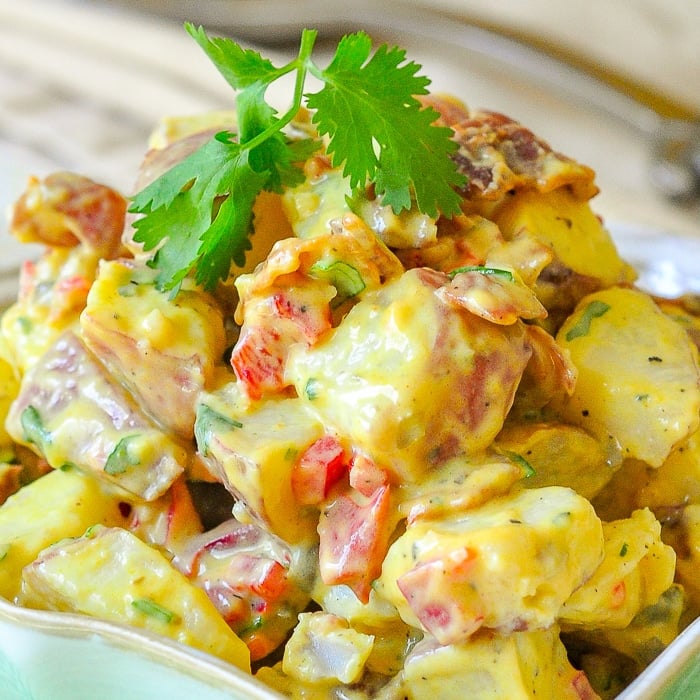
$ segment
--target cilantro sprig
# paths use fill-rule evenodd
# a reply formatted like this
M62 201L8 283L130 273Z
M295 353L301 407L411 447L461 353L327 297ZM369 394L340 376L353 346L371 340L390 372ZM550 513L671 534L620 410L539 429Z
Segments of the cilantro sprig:
M278 67L255 50L245 49L229 38L210 37L203 28L187 23L185 27L236 93L237 132L222 131L134 196L129 210L136 214L134 239L147 251L154 251L149 264L157 270L157 287L176 293L186 277L192 273L195 282L210 290L229 275L232 262L241 267L251 246L252 210L257 195L264 190L279 192L304 180L300 164L320 148L320 142L313 138L291 139L284 131L305 104L312 112L312 121L320 137L327 137L327 154L356 191L373 182L376 194L397 213L414 205L428 216L452 216L460 213L460 197L456 189L465 183L450 155L457 149L451 129L436 125L437 111L423 106L416 96L427 94L429 79L418 74L421 66L407 59L403 49L382 45L373 54L371 38L362 31L342 37L328 66L322 69L312 58L317 31L303 30L297 57ZM291 73L297 74L290 108L281 116L265 99L270 84ZM315 92L304 92L309 77L319 79L322 88Z

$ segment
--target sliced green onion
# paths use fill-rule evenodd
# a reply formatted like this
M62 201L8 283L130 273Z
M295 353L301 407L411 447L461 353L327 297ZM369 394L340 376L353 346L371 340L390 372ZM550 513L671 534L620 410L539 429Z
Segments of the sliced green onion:
M610 309L609 305L598 300L594 300L587 305L575 325L567 332L565 337L567 341L587 335L590 329L591 324L594 319L602 316Z
M344 261L336 260L328 262L323 260L315 263L311 266L310 271L315 277L325 280L335 287L337 291L337 295L332 304L334 306L338 306L348 299L360 294L365 288L366 284L358 270Z
M514 276L512 272L508 270L498 268L483 266L465 266L454 269L447 274L452 280L458 274L468 272L477 272L481 274L496 276L511 282L514 281Z
M157 603L150 599L144 598L142 599L134 599L130 604L138 611L148 616L156 619L164 623L169 624L173 622L177 617L175 613Z

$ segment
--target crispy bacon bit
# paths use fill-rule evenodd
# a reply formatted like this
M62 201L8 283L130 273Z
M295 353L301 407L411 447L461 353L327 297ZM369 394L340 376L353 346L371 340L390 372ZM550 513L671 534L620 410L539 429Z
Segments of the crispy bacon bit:
M579 197L588 199L596 194L598 189L594 182L594 172L589 168L555 151L544 141L538 138L529 130L516 121L500 113L488 111L469 111L461 120L457 121L458 113L450 102L443 106L436 100L433 105L440 111L444 111L443 120L453 128L460 148L454 157L461 172L469 178L463 194L467 200L497 200L513 189L529 187L547 191L566 185L572 186Z

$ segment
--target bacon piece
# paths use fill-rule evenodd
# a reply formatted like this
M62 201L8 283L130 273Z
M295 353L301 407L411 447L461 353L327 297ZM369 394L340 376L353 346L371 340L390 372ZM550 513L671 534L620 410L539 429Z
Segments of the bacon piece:
M547 191L569 184L580 199L589 199L597 193L598 189L594 182L594 170L553 150L550 145L514 119L498 112L483 110L474 110L449 96L433 95L422 99L424 105L434 108L439 113L438 124L448 126L454 130L459 149L454 157L461 172L469 178L463 192L465 199L474 202L499 200L510 190L529 187L542 191Z

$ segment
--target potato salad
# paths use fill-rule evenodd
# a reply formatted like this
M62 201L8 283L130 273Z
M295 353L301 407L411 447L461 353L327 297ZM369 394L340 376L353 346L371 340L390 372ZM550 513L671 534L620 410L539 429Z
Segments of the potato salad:
M374 180L357 189L307 109L298 110L285 131L291 141L318 138L316 149L299 150L299 178L254 197L248 250L216 284L204 284L190 271L167 289L126 196L83 175L64 172L31 179L10 213L10 233L44 251L21 269L17 301L3 314L0 329L0 595L19 606L84 614L149 630L226 660L286 697L305 699L613 699L700 613L700 441L699 308L697 298L655 299L635 286L635 272L621 257L591 201L598 191L593 170L557 152L518 121L444 95L424 94L419 101L452 136L459 213L424 213L415 203L396 212ZM237 130L235 113L166 119L154 133L134 188L141 191L223 129Z

